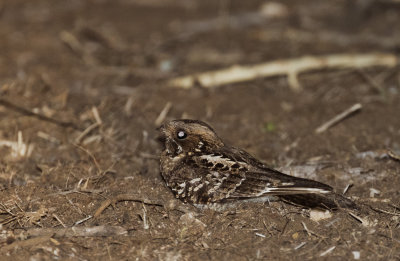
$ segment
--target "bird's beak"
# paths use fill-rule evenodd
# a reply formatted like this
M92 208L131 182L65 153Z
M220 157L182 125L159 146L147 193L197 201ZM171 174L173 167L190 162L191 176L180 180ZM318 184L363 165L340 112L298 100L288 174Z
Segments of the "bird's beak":
M156 128L157 131L163 132L164 128L165 130L164 124Z

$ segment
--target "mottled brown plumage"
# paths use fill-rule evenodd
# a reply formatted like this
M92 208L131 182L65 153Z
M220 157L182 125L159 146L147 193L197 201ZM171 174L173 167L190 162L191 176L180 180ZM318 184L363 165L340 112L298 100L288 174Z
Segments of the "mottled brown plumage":
M159 128L164 146L160 160L160 167L161 173L167 185L180 200L194 204L201 204L220 203L244 199L260 198L268 196L276 196L283 200L302 206L332 209L341 208L356 208L355 204L350 200L338 194L334 193L332 187L316 181L299 178L284 174L268 167L243 150L228 146L221 140L210 126L203 122L194 120L174 120L166 123Z

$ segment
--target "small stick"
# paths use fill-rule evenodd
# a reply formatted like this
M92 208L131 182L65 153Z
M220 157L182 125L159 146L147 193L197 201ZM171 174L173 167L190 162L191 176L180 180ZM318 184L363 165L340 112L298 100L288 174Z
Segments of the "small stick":
M359 222L364 226L367 227L371 226L371 222L366 219L367 218L362 218L359 216L351 212L348 212L349 215Z
M113 205L116 203L120 201L130 201L139 202L143 204L157 206L161 207L165 206L161 203L159 202L152 202L147 199L139 199L137 195L125 194L121 194L123 195L119 195L112 199L108 199L103 202L99 208L98 208L93 216L95 218L96 218L107 208L111 205Z
M131 111L133 105L135 101L135 100L131 95L127 100L127 101L124 107L124 111L127 116L131 116L132 112Z
M66 228L66 226L62 220L55 214L51 215L65 228Z
M301 248L305 245L306 245L306 242L303 242L301 243L294 248L294 250L297 250Z
M172 106L171 102L167 102L167 103L157 118L154 123L156 126L160 126L161 124L165 119L168 113Z
M92 112L94 117L96 121L99 125L102 124L102 121L99 113L97 107L92 107Z
M305 223L303 222L301 222L305 230L309 236L313 235L318 237L323 238L323 237L316 233L308 229Z
M79 220L74 223L74 225L78 225L92 218L94 216L90 215L89 216L83 219Z
M351 183L347 185L344 190L342 194L343 195L344 195L348 192L350 188L352 188L354 184Z
M33 112L29 110L14 104L10 102L0 98L0 105L1 105L7 108L18 112L24 115L36 117L37 119L55 124L65 128L72 128L79 131L79 127L77 127L74 123L70 122L66 122L60 121L56 119L45 116L38 113Z
M88 150L79 145L75 144L73 144L77 147L89 155L89 156L93 161L95 165L99 172L102 172L101 168L99 164L93 154Z
M317 133L321 133L325 131L329 128L341 121L347 117L351 114L361 109L362 107L363 106L359 103L355 104L343 112L336 116L330 120L323 124L314 131Z
M312 234L312 233L307 227L303 221L302 224L304 228L308 235L309 236L313 235Z
M78 188L80 189L76 189L70 190L62 191L50 194L51 195L66 195L74 193L81 194L90 193L94 193L98 194L104 191L100 189L88 189Z
M62 41L74 52L78 55L81 56L83 52L83 48L82 45L76 37L71 33L67 31L62 31L59 36L60 36L61 41Z
M147 211L144 204L142 202L143 212L143 226L145 230L149 229L150 226L149 225L147 217Z
M92 124L81 133L75 140L76 145L77 144L80 144L83 138L87 135L92 131L101 125L101 123L96 122Z
M92 112L96 122L92 124L88 127L75 139L75 143L78 144L79 144L83 141L81 140L92 131L98 127L102 125L102 121L97 108L96 107L92 107Z
M266 238L266 235L256 232L255 235L263 238Z
M41 138L51 142L54 143L60 143L60 141L56 138L44 132L40 131L38 131L37 134L37 136Z
M320 257L324 256L328 254L333 251L336 247L337 246L333 246L331 247L325 251L320 254Z

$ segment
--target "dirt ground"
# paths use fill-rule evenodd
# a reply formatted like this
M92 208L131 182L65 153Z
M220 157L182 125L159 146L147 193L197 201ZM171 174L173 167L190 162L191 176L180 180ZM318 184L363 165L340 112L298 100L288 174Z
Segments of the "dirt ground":
M186 89L167 86L167 80L177 76L225 68L234 65L249 65L280 59L341 53L397 53L400 45L400 3L388 0L356 1L284 1L278 2L227 0L216 1L174 0L36 0L3 0L0 6L0 259L25 260L285 260L311 260L400 260L400 162L386 152L387 148L400 155L400 68L374 67L361 69L319 70L298 75L302 91L292 91L285 76L264 78L212 88L195 87ZM227 143L243 148L268 164L294 175L311 178L332 185L340 194L349 184L354 185L345 193L363 207L363 213L353 216L345 211L337 211L327 218L316 222L312 211L280 202L242 204L222 211L208 210L198 211L177 201L160 177L158 157L161 148L156 139L157 118L164 120L183 118L200 119L210 124ZM361 110L320 134L315 133L316 128L356 103L362 103ZM95 218L93 213L107 200L123 194L129 195L131 200L122 200L106 208ZM170 106L166 116L159 118L161 111Z

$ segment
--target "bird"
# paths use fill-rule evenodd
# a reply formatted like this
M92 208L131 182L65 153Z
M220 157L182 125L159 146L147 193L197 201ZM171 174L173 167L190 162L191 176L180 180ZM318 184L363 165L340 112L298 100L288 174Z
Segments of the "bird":
M280 172L266 165L244 150L228 145L219 137L211 126L202 121L189 119L179 119L166 122L158 128L160 135L157 139L162 143L163 147L160 157L160 170L162 178L178 199L196 206L205 206L218 203L237 202L245 200L268 198L277 198L285 202L305 208L313 208L334 210L339 209L357 209L357 205L351 200L340 194L335 193L331 186L314 180L296 177Z

